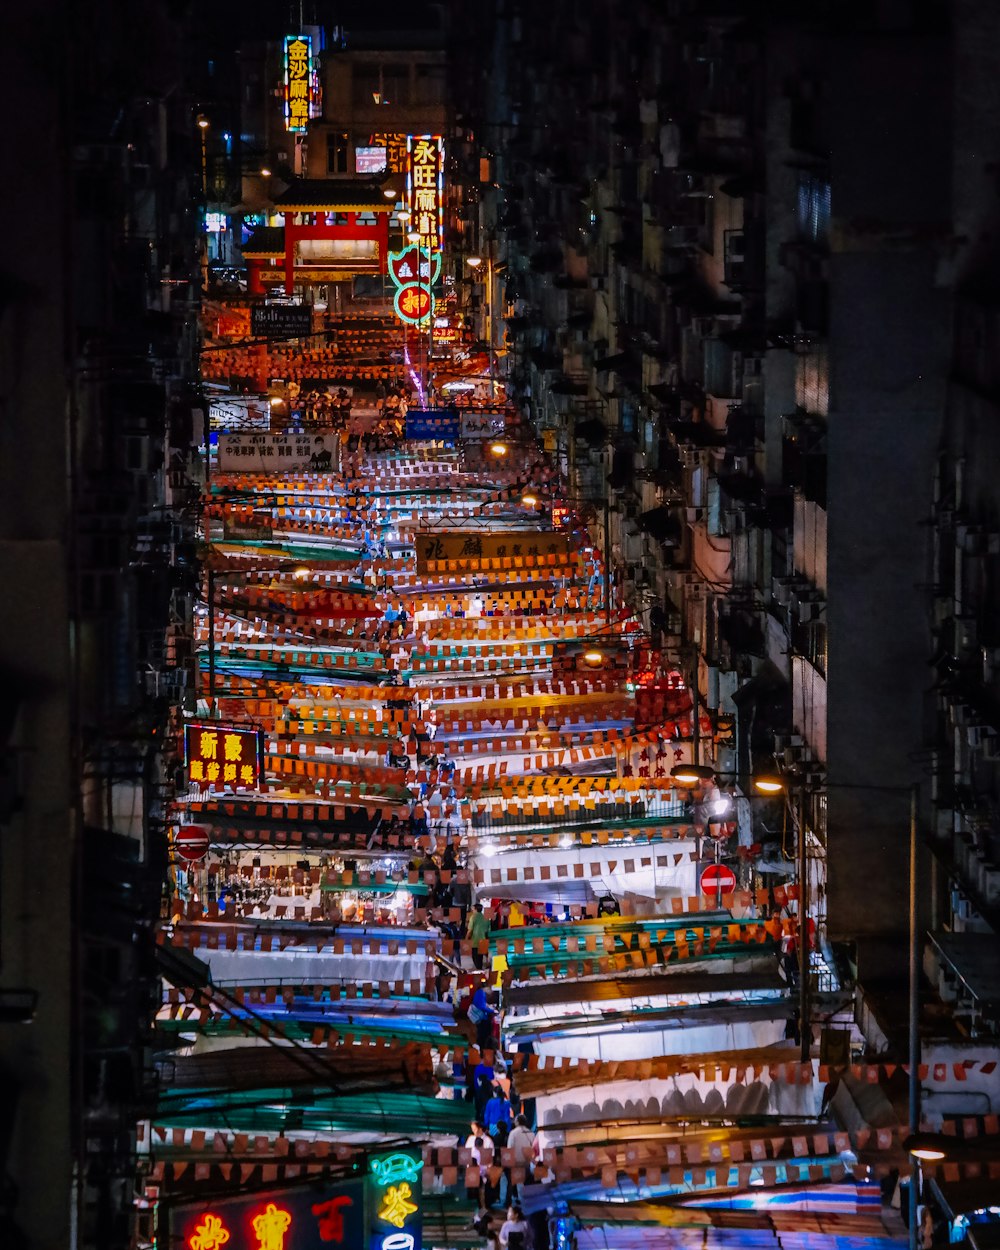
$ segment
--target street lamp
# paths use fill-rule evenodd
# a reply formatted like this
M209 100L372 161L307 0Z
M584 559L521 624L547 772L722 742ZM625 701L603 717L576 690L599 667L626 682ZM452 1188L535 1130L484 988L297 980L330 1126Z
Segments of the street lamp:
M197 119L197 124L201 133L201 162L202 188L203 200L207 202L207 131L210 125L208 118L203 115L199 115Z

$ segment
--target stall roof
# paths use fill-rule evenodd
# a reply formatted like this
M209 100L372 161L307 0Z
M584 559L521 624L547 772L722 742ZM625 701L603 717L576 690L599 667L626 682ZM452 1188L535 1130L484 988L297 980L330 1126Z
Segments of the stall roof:
M373 183L342 179L296 179L275 201L275 206L280 212L324 210L331 211L372 211L386 213L394 212L394 205L386 199L381 187Z

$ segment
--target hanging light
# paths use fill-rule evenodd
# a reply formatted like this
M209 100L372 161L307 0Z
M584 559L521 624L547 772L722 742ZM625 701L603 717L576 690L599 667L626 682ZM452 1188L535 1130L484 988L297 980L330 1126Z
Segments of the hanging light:
M786 788L785 783L782 778L776 775L766 774L753 778L753 784L755 789L764 794L775 794L783 792Z

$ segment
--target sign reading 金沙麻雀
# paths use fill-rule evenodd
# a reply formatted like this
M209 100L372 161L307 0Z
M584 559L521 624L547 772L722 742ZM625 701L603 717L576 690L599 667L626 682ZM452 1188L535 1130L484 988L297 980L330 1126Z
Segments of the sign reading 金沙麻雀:
M477 561L544 557L549 556L564 557L570 552L570 536L562 532L521 532L459 531L451 530L418 533L415 537L418 574L434 571L431 566L440 561L468 560Z
M306 34L284 36L284 107L286 130L295 133L304 133L308 128L309 120L313 113L314 97L312 38Z
M211 788L255 791L259 785L261 774L262 736L259 731L217 724L207 725L194 723L185 725L185 754L188 780L201 788Z
M218 470L224 472L273 473L296 471L327 473L338 470L340 441L336 431L324 430L312 430L307 433L269 432L224 433L219 435L218 450Z

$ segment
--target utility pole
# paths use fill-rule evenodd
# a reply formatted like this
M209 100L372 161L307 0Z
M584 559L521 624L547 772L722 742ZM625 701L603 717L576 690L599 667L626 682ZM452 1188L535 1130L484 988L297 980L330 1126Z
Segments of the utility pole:
M920 1078L919 1071L921 1052L919 1029L919 937L917 880L918 876L918 849L917 826L918 788L915 784L911 790L909 828L909 946L908 1056L909 1062L908 1086L909 1133L912 1137L920 1132ZM910 1157L911 1170L909 1192L909 1248L918 1250L920 1238L917 1222L921 1176L921 1161L911 1152Z
M606 484L603 505L604 559L603 563L605 614L606 624L610 627L612 623L611 584L611 569L610 562L611 558L610 535L610 506L609 493L610 489Z
M798 788L798 822L797 836L799 895L798 906L800 1060L804 1062L809 1062L811 1055L810 994L810 963L808 913L809 902L806 845L806 788L804 784Z

